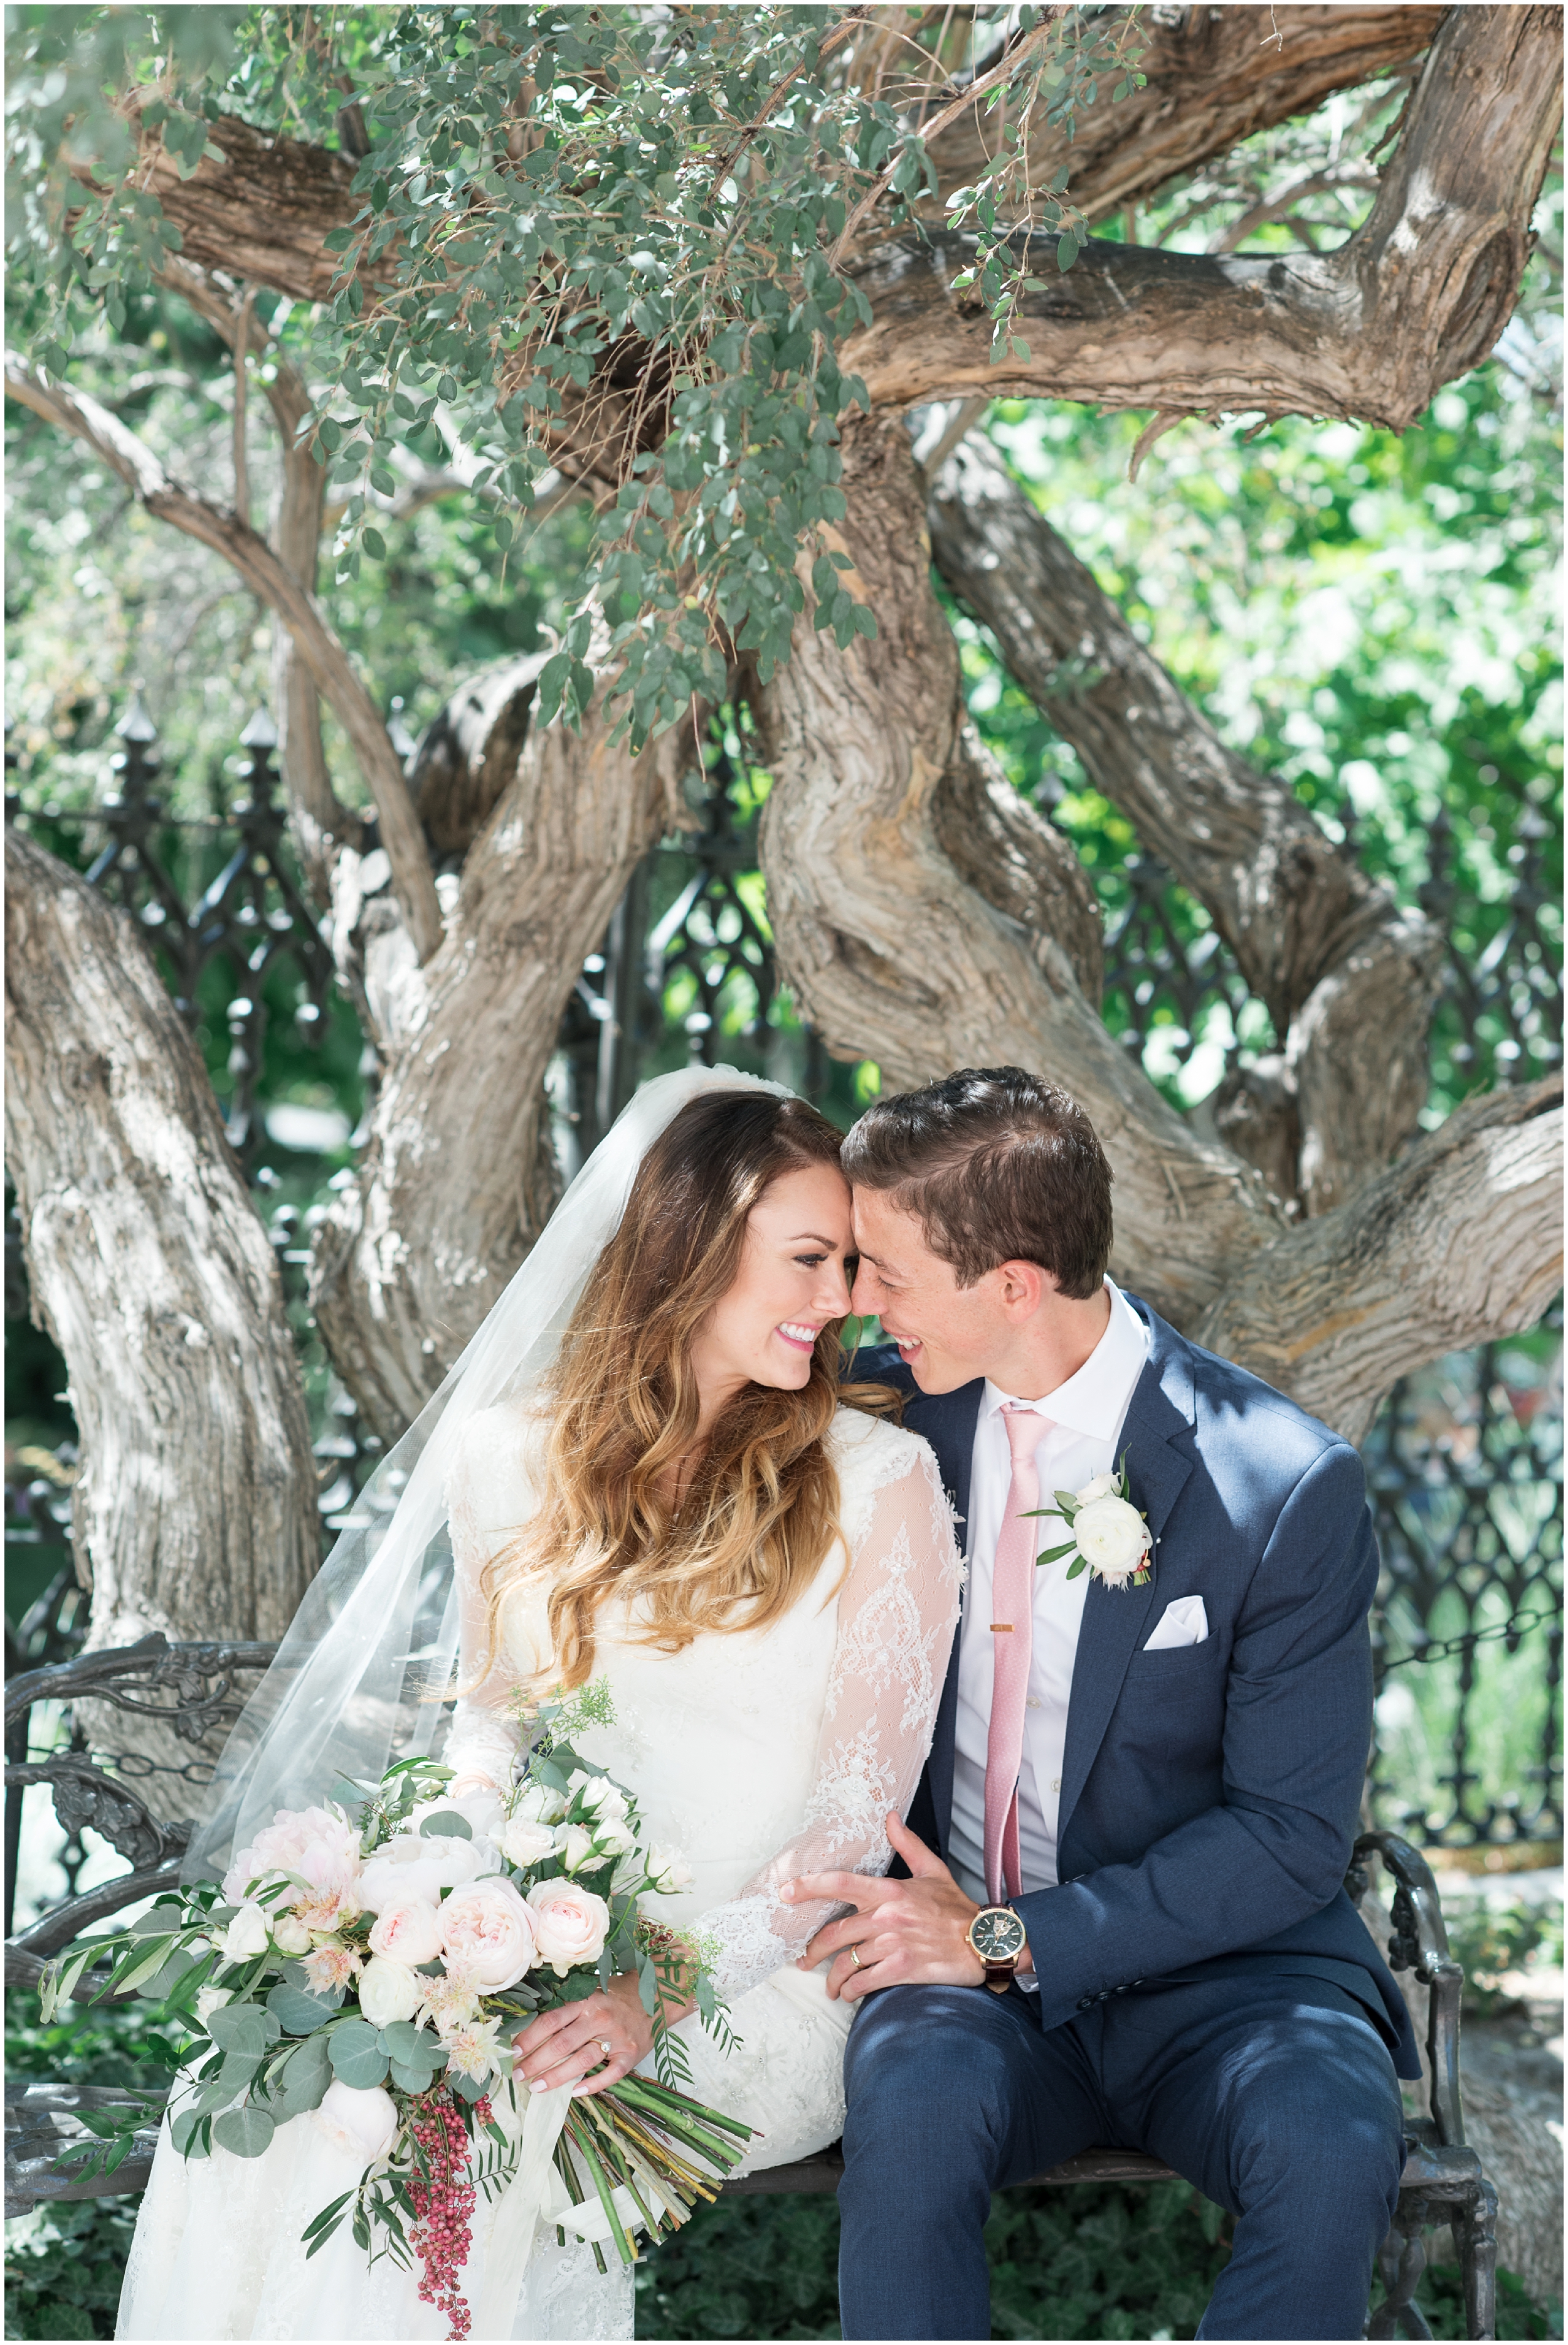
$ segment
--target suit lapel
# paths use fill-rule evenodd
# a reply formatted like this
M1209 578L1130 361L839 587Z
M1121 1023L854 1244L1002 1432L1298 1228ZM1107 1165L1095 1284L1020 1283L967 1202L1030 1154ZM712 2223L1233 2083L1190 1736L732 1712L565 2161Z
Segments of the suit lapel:
M1069 1700L1057 1837L1059 1853L1073 1812L1098 1751L1131 1659L1145 1639L1159 1580L1159 1540L1172 1508L1192 1470L1191 1440L1194 1416L1190 1356L1183 1341L1137 1298L1129 1297L1151 1326L1151 1351L1129 1406L1116 1459L1119 1467L1125 1452L1131 1500L1146 1516L1155 1542L1151 1577L1143 1588L1113 1588L1092 1577L1081 1619Z
M931 1443L957 1518L956 1536L960 1552L967 1558L970 1544L969 1512L974 1443L984 1380L979 1379L950 1394L918 1397L905 1407L905 1421ZM935 1726L928 1766L940 1850L946 1855L950 1830L955 1761L959 1652L964 1610L968 1599L968 1579L966 1573L960 1612Z

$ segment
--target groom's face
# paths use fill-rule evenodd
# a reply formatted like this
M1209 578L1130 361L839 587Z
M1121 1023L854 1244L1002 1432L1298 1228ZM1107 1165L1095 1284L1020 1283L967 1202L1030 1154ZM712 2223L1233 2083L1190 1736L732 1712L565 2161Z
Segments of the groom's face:
M919 1217L895 1208L885 1193L855 1186L853 1204L855 1252L860 1256L851 1304L857 1315L879 1317L885 1335L895 1342L922 1392L951 1392L986 1373L1010 1327L997 1292L998 1274L993 1272L968 1288L958 1284L953 1266L929 1249Z

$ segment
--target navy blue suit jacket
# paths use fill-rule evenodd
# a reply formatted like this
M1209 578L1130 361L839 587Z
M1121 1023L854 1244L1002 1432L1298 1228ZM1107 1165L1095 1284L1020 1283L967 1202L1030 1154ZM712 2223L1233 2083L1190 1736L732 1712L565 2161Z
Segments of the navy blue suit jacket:
M1380 2027L1403 2076L1419 2076L1420 2060L1401 1995L1342 1887L1357 1827L1371 1729L1372 1674L1368 1623L1379 1565L1358 1452L1260 1380L1185 1341L1137 1297L1128 1298L1151 1328L1150 1351L1121 1436L1130 1493L1157 1541L1147 1586L1111 1588L1092 1578L1083 1613L1070 1692L1058 1820L1058 1886L1019 1897L1048 2027L1130 1985L1268 1971L1327 1978L1357 1996ZM941 1395L923 1395L892 1345L861 1352L854 1371L905 1390L904 1421L935 1449L966 1546L972 1454L983 1381ZM911 1828L946 1856L951 1819L957 1694L956 1637L926 1770L909 1815ZM1202 1644L1150 1652L1142 1649L1169 1601L1200 1595L1210 1631Z

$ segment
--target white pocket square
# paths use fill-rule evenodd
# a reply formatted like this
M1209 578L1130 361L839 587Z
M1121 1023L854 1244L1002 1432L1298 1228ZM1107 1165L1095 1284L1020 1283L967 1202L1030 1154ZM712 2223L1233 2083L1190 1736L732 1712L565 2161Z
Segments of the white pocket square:
M1168 1607L1144 1648L1145 1651L1165 1650L1199 1644L1207 1639L1209 1632L1204 1603L1199 1595L1173 1600Z

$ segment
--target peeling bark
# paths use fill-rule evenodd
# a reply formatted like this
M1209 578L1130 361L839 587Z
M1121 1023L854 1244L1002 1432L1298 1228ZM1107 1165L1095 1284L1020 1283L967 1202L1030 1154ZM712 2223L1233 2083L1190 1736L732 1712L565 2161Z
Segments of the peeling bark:
M1098 1008L1103 988L1103 926L1098 901L1088 876L1069 842L1011 787L971 724L963 721L932 800L932 822L936 840L963 881L984 897L995 910L1027 932L1049 937L1065 951L1079 988L1091 1007Z
M426 731L417 747L410 777L419 815L433 850L439 856L464 856L513 777L528 735L537 678L550 655L542 652L497 663L466 680Z
M1259 1090L1237 1087L1224 1137L1267 1173L1281 1199L1301 1198L1311 1214L1330 1211L1413 1134L1428 1087L1427 1034L1438 985L1442 937L1342 855L1285 785L1233 754L1129 629L1120 613L985 444L972 440L951 454L932 484L928 507L936 563L950 588L990 627L1009 671L1078 753L1098 788L1128 816L1142 840L1206 906L1273 1021L1286 1056L1273 1083L1277 1112L1264 1117ZM1281 1142L1294 1126L1289 1162Z
M1029 166L1031 183L1041 187L1066 166L1073 198L1092 219L1148 200L1175 178L1193 172L1254 133L1313 109L1335 91L1409 69L1430 46L1446 12L1440 6L1273 6L1263 35L1255 8L1236 5L1169 7L1142 12L1144 87L1113 105L1108 88L1094 106L1077 112L1071 139L1047 125L1030 139ZM973 181L991 149L996 126L970 118L955 124L932 147L941 194Z
M1561 123L1562 14L1558 8L1473 6L1448 11L1412 99L1405 130L1367 222L1334 253L1268 257L1189 256L1092 240L1066 276L1057 273L1054 237L1021 239L1049 289L1021 298L1017 328L1031 356L991 363L992 322L970 296L951 291L952 279L970 265L974 239L946 232L895 237L868 252L855 269L875 322L845 342L841 363L865 381L873 408L915 406L957 395L1040 396L1172 413L1261 411L1363 419L1402 431L1421 414L1442 383L1481 363L1511 316L1530 248L1529 220Z
M1255 1171L1195 1134L1108 1035L1074 973L1071 938L1025 926L1007 857L974 853L960 881L939 837L940 808L965 787L957 648L930 583L922 486L902 424L885 418L853 427L845 437L846 541L858 585L878 614L879 634L839 653L830 634L799 628L792 661L761 696L774 782L762 823L762 856L783 971L799 1005L837 1056L875 1056L888 1089L918 1083L963 1064L1025 1063L1066 1084L1091 1114L1117 1178L1118 1272L1179 1325L1189 1325L1220 1294L1236 1263L1287 1225Z
M1354 1442L1362 1439L1391 1383L1436 1356L1535 1325L1563 1281L1563 1083L1555 1078L1469 1102L1336 1212L1257 1252L1193 1331L1205 1346L1244 1364Z
M65 1354L84 1463L73 1497L73 1534L78 1579L93 1591L91 1645L113 1647L160 1629L172 1640L279 1636L319 1560L315 1472L299 1377L272 1251L235 1166L204 1066L130 920L32 841L6 828L7 1135L35 1317Z

